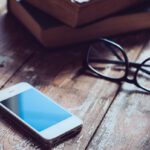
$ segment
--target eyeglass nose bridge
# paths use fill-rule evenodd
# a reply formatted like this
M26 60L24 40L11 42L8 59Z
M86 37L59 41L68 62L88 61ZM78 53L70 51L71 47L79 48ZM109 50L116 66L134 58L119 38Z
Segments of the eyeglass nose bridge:
M135 76L131 79L127 77L126 76L125 81L131 84L135 83L133 84L135 84L136 78L135 80Z
M129 69L131 69L129 66L128 57L127 59L127 63L128 65L126 67L126 72L124 77L124 81L125 81L131 84L136 84L137 80L136 82L136 77L138 69L134 70L134 71ZM129 77L131 73L133 74L131 75L133 76Z

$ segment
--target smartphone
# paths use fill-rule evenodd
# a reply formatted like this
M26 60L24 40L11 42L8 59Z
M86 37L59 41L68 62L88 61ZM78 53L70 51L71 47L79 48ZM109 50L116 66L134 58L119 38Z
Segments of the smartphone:
M33 135L39 138L39 137L45 142L54 145L80 132L83 123L80 119L59 105L51 99L29 84L24 82L15 85L9 88L0 91L0 108L9 115L9 118L15 121L18 125L29 131Z

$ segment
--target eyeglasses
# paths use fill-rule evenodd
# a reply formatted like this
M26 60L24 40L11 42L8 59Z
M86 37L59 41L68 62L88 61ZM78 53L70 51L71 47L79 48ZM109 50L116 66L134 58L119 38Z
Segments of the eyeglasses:
M87 52L85 62L86 67L90 73L92 75L103 78L107 80L118 82L125 81L129 83L134 84L138 87L148 92L150 92L150 57L143 61L142 63L130 62L129 61L125 51L120 45L110 40L106 39L99 39L90 46Z

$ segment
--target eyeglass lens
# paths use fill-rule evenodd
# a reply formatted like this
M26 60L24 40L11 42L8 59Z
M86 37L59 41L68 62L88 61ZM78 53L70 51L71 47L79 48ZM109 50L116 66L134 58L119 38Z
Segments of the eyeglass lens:
M115 46L115 45L108 42L102 41L104 42L95 42L95 43L91 45L89 52L88 61L89 66L96 72L102 76L104 76L111 79L118 79L122 78L125 74L126 67L125 63L125 59L122 52L121 52L119 47Z
M140 86L145 89L150 91L150 59L149 59L144 63L143 63L139 70L137 74L137 81Z

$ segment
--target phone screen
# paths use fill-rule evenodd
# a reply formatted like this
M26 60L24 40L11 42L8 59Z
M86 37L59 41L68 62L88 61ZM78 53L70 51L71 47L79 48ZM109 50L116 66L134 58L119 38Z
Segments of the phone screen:
M34 89L30 89L15 96L5 100L1 102L2 104L13 112L33 128L39 132L48 128L68 118L72 116L72 115L57 105L52 101L48 98L44 96L38 92Z

